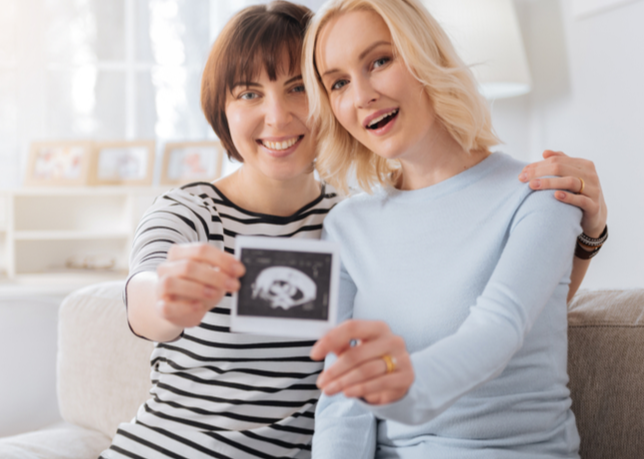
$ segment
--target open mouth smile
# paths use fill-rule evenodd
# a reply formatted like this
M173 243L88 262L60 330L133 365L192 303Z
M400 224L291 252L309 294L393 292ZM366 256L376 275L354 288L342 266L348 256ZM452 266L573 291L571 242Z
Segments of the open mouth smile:
M278 141L274 141L262 139L259 139L256 141L266 148L273 151L278 152L283 152L290 149L300 141L305 135L300 135L294 137L288 138L284 140Z
M374 130L379 130L384 127L397 117L400 110L396 108L380 115L369 121L365 124L366 129L376 131Z

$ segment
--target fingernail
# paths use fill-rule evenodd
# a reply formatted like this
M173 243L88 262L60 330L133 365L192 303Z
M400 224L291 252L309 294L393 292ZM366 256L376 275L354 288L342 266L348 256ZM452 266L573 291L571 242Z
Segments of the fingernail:
M204 295L208 297L214 297L216 293L216 290L213 288L209 286L205 286L207 287L204 287Z
M531 183L532 188L540 188L541 185L541 181L538 179L534 180Z
M524 172L522 172L519 176L519 180L523 182L524 180L525 182L527 178L527 174Z
M559 199L564 199L566 197L566 193L561 191L557 191L555 194L555 197Z

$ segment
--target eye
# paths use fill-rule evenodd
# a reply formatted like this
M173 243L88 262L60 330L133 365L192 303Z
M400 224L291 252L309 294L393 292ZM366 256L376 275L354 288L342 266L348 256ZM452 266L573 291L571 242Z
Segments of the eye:
M332 90L338 90L345 86L349 82L346 80L339 80L332 84L331 89Z
M238 97L239 99L246 100L251 100L255 99L259 97L257 93L253 92L242 92Z
M391 59L388 57L383 57L374 61L373 66L373 68L377 68L382 66L389 62Z
M296 85L292 90L292 92L299 93L303 93L305 92L305 88L304 85Z

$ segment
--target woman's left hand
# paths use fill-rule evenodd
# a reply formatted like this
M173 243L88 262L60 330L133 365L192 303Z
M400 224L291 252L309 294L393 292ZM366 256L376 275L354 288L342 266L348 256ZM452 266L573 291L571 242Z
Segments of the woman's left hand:
M414 371L403 338L393 334L386 323L379 321L357 320L348 320L331 330L313 346L310 356L314 360L323 360L328 353L333 353L338 357L334 364L319 375L317 382L318 387L328 396L343 392L346 397L361 398L373 405L392 403L404 397L414 380Z
M599 179L593 162L585 159L569 157L562 152L557 152L546 150L543 154L544 160L527 165L518 178L523 182L529 182L530 188L537 190L551 189L564 190L555 192L555 198L561 201L578 207L582 209L583 215L581 224L583 232L590 237L599 237L605 228L607 220L607 209ZM541 178L549 175L559 176L552 178Z

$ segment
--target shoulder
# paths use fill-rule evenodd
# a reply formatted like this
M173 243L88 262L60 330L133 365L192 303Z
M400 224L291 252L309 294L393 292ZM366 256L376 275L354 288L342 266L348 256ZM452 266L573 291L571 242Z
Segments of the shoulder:
M173 230L182 232L190 230L206 238L212 232L211 223L217 212L212 200L218 196L215 189L209 183L192 183L179 188L169 190L156 198L151 207L147 209L139 225L139 231L144 231L151 227L157 228L161 225Z
M498 185L517 190L520 189L525 189L529 190L529 187L517 178L527 163L516 159L506 154L499 152L491 154L485 161L490 163L486 169L487 173L483 180L492 181Z
M212 184L205 182L189 183L181 187L172 189L164 193L157 198L158 201L167 205L181 205L189 207L202 207L210 202L214 199L220 198L219 194L216 189Z
M380 207L384 197L384 191L378 187L372 195L362 191L343 199L336 204L329 213L325 220L324 224L325 228L331 228L335 227L341 223L344 224L353 220L363 220L368 219L370 214L375 214L378 208Z
M182 187L169 190L156 198L152 206L148 209L147 214L158 212L172 212L193 217L197 215L209 215L217 212L213 202L219 197L215 188L210 183L192 183Z

